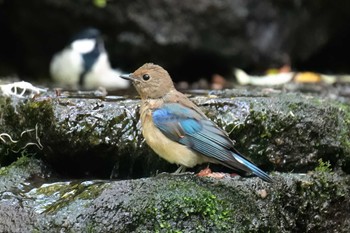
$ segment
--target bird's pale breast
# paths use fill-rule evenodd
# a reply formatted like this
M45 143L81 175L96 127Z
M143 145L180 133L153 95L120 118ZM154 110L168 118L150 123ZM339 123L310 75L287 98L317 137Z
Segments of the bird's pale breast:
M142 132L145 139L147 143L158 155L166 160L171 163L174 163L188 167L194 167L195 165L203 163L207 161L206 157L204 157L191 150L186 146L180 144L171 140L164 135L153 123L152 118L152 111L147 108L141 108L141 112Z

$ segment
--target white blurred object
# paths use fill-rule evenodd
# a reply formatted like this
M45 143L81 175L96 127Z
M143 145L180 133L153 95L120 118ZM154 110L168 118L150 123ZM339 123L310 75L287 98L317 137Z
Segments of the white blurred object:
M350 75L344 75L334 74L332 75L306 71L302 72L285 72L274 74L270 74L263 76L253 76L249 75L241 69L236 68L234 71L234 75L235 75L239 84L244 85L267 86L271 86L282 85L289 82L302 83L322 83L330 85L336 83L350 83Z
M289 82L292 81L295 74L294 72L282 73L274 74L270 74L263 76L251 76L249 75L244 71L240 69L236 68L234 71L234 73L237 79L238 83L242 85L246 85L265 86L272 86L281 85Z
M90 72L86 73L84 87L88 89L103 87L107 89L124 89L129 87L130 83L129 81L124 79L120 78L120 75L124 73L117 69L112 69L110 66L107 54L103 53L104 54L101 54L96 62L92 68Z
M71 87L82 87L86 89L93 89L103 87L108 90L119 89L124 89L129 87L130 83L126 80L119 77L122 72L112 69L109 60L108 55L105 50L103 41L99 31L93 28L89 28L80 32L74 37L69 45L62 51L54 55L50 64L50 72L54 81L62 86Z
M15 82L10 84L6 84L0 85L0 89L2 93L2 95L7 96L14 96L20 98L32 97L37 94L39 94L42 92L46 92L46 89L39 88L34 86L30 83L28 82L22 81L20 82Z

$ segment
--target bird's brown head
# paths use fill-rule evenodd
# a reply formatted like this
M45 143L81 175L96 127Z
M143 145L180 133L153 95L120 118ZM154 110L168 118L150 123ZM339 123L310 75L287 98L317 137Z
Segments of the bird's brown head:
M175 89L171 78L167 71L160 66L152 63L146 63L134 72L130 74L119 76L125 79L132 81L133 84L140 95L142 99L156 99L161 98L167 94L170 91Z

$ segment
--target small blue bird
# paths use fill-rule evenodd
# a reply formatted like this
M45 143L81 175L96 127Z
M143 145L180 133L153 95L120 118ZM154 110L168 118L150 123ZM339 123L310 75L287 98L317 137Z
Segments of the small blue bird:
M233 143L228 136L226 132L219 128L215 123L208 119L200 109L183 94L177 91L168 72L160 66L151 63L147 63L131 74L120 76L123 78L131 81L140 95L141 99L141 106L140 111L143 137L144 136L147 143L157 154L171 163L176 163L180 166L176 173L183 171L187 167L194 167L195 165L207 162L221 164L234 170L239 170L245 172L251 172L267 182L272 182L272 180L267 174L245 158L234 148Z
M52 77L55 82L63 86L70 87L81 87L87 89L93 89L103 87L109 90L114 89L123 89L129 87L129 82L120 78L121 71L111 68L108 55L105 49L103 40L99 31L94 28L89 28L80 32L73 37L69 45L63 50L53 56L50 65L50 72Z

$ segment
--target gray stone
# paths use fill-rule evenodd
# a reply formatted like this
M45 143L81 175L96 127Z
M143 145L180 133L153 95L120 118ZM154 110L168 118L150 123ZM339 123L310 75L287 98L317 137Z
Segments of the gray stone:
M9 142L0 144L1 155L0 160L4 164L17 156L19 151L36 154L42 157L60 173L68 175L125 178L138 178L148 176L163 171L174 172L176 167L159 158L146 144L141 134L138 110L138 100L133 100L61 98L49 95L12 105L10 100L2 98L3 104L1 108L2 116L2 132L7 133L12 136L16 143ZM342 168L344 172L350 173L349 156L349 106L338 101L298 94L274 93L265 93L243 94L238 90L228 90L221 92L212 92L212 95L197 96L192 98L212 120L229 133L230 137L236 141L235 146L242 153L265 170L305 172L314 169L318 164L318 160L329 161L334 168Z
M16 192L17 198L22 204L20 206L0 201L0 209L7 212L1 212L0 230L19 231L34 229L39 232L170 232L178 231L185 232L313 232L349 232L350 225L349 175L345 176L326 171L318 171L307 174L280 174L276 173L272 176L275 182L271 184L264 182L257 178L232 178L227 176L223 179L201 178L191 174L178 175L162 174L152 178L118 181L75 181L44 184L26 192Z

